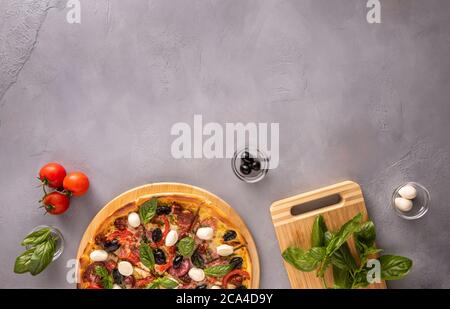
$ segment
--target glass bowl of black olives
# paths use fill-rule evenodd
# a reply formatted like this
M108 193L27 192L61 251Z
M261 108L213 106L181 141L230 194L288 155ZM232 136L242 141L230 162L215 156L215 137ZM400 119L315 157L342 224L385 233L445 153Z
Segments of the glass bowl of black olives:
M248 146L238 151L236 151L232 159L232 169L235 174L239 179L248 183L254 183L259 181L263 179L267 173L269 168L269 159L261 150L257 149L250 149Z

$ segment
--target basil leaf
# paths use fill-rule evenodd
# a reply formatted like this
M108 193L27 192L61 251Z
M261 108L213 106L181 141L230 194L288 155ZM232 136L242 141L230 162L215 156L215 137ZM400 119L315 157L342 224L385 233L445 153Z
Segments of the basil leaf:
M96 266L95 269L95 273L100 277L103 288L108 289L112 289L113 285L113 279L109 272L105 267L101 266Z
M179 283L171 278L163 277L164 278L159 278L160 280L159 285L166 289L173 289L177 287L178 287Z
M319 264L325 256L326 251L324 247L316 247L309 249L311 250L306 251L302 249L294 247L288 247L282 254L283 258L290 264L302 271L307 272L313 271L317 268Z
M23 273L28 272L28 266L35 249L33 248L24 252L19 256L16 259L14 267L14 272L18 274L22 274Z
M174 288L178 287L179 283L174 279L166 277L162 277L156 279L146 286L147 289L157 289L161 287L162 287L165 289L176 289Z
M44 270L52 261L56 247L56 243L55 239L51 238L46 241L41 243L36 246L32 255L29 262L28 267L30 272L33 276L38 274Z
M141 222L144 224L148 223L155 215L157 206L158 203L156 198L152 198L141 205L139 209L139 214Z
M403 278L407 274L408 274L413 264L412 260L402 256L388 255L382 255L379 259L381 266L381 279L386 280L395 280Z
M320 215L315 218L315 219L312 230L311 239L311 246L314 247L323 247L325 243L324 235L327 230L323 217Z
M144 265L151 270L152 269L153 269L155 264L155 260L152 249L150 247L148 244L142 243L139 249L140 259L143 265Z
M219 265L208 267L204 269L204 273L208 276L217 277L222 277L229 273L233 268L233 266L229 264L225 265Z
M21 244L23 246L33 245L37 245L45 241L49 238L51 232L49 228L43 228L31 233L25 237Z
M191 260L192 264L198 268L203 268L204 266L204 260L203 258L198 251L198 249L196 249L193 254L192 253Z
M345 248L344 251L335 256L335 254L328 256L325 257L320 268L317 273L318 278L319 277L323 277L330 264L336 263L335 264L341 263L339 264L343 270L347 270L348 268L346 264L345 266L346 261L342 260L343 256L341 258L340 254L345 255L346 258L350 259L351 258L346 256L348 255ZM324 234L324 242L327 247L335 235L334 233L327 231ZM335 272L334 271L337 267L333 264L333 273ZM347 246L348 249L348 247L346 243L345 242L343 246ZM353 256L350 257L352 258L354 262ZM340 270L335 270L338 271Z
M102 278L108 276L109 274L108 270L105 267L101 266L96 266L95 269L96 276L97 275Z
M324 247L314 247L307 251L310 256L316 260L320 262L325 256L326 252L326 248Z
M368 247L367 249L366 247L364 252L367 256L369 255L373 255L379 253L383 251L384 250L373 247Z
M374 245L376 237L376 232L374 223L371 221L366 221L368 222L363 223L355 233L354 235L355 237L355 241L356 247L359 253L362 254L364 253L364 246L368 247L372 247Z
M326 231L324 234L324 242L325 246L328 246L329 243L334 236L335 235L331 232L330 231Z
M351 274L348 270L344 269L340 269L335 266L333 266L333 274L334 288L341 289L348 289L352 287L353 280Z
M324 259L323 258L321 265L320 263L320 267L317 272L317 277L323 277L326 271L330 265L331 263L331 259L330 257L326 255Z
M158 289L160 285L159 279L155 279L155 280L146 286L146 289Z
M351 253L347 243L344 243L331 257L331 263L336 267L342 270L346 270L347 271L352 270L356 270L357 269L357 265L355 260L352 254Z
M364 267L361 271L356 274L356 276L352 285L353 288L364 288L368 286L369 286L369 281L368 283L367 278L368 270L365 268Z
M191 237L184 237L179 241L177 245L177 249L180 254L185 257L192 255L193 252L195 248L195 242L193 238Z
M326 251L327 251L327 255L330 256L345 243L350 236L359 228L359 224L362 218L362 214L358 213L357 215L342 226L340 230L336 233L327 246Z

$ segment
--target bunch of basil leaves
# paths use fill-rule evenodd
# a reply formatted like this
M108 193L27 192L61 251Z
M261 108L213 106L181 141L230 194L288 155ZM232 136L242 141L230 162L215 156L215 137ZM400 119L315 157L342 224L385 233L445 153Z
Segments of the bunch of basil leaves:
M14 272L20 274L28 272L34 276L40 273L52 262L54 254L56 250L56 243L57 239L51 234L51 230L48 228L43 228L27 235L20 245L25 246L29 248L15 259Z
M367 279L368 272L372 269L366 265L369 257L377 254L383 250L375 248L376 233L373 221L361 222L363 214L359 213L341 227L339 231L335 233L329 232L322 216L316 217L312 230L311 239L312 248L305 250L295 247L288 247L282 254L283 258L289 263L301 271L306 272L316 271L316 276L321 279L325 288L328 288L324 278L324 275L328 267L332 266L334 283L332 287L345 289L356 288L362 288L366 287L370 284ZM412 261L406 257L391 255L383 255L378 258L381 268L381 280L394 280L403 278L410 270L412 266ZM353 256L350 251L347 241L353 235L358 257L357 261Z

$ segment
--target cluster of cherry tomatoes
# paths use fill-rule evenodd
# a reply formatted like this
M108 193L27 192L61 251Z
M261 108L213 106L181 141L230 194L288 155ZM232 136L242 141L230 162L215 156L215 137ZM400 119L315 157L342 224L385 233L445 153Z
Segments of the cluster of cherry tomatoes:
M82 196L88 191L89 185L89 179L83 172L74 172L66 173L65 167L55 162L44 165L40 170L38 179L42 182L44 192L44 196L41 201L42 205L46 212L55 215L63 214L70 206L70 197L75 196ZM49 193L47 192L46 188L52 189L53 191Z

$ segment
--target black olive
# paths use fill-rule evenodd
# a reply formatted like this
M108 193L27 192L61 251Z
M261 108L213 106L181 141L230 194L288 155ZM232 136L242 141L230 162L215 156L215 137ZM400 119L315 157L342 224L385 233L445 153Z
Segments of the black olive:
M152 231L152 241L155 242L159 242L162 238L162 232L160 228L157 228Z
M160 249L155 249L154 252L155 263L159 265L167 264L166 263L166 257L164 251L163 251Z
M243 261L242 257L238 256L234 257L230 260L230 265L233 266L233 269L238 269L242 268Z
M102 245L105 250L105 251L109 252L113 252L119 249L120 245L117 239L114 239L110 241L104 241Z
M227 230L223 236L224 241L228 241L232 240L236 238L237 234L234 230Z
M244 163L251 164L254 160L253 156L252 158L249 152L247 151L246 151L242 154L241 158Z
M202 284L200 285L199 285L195 288L198 289L207 289L207 285L206 284Z
M254 161L251 165L251 169L255 171L259 171L261 169L261 165L260 161Z
M168 215L170 214L172 209L170 208L172 207L165 205L161 205L163 206L158 206L156 210L156 214L159 215Z
M251 173L251 169L250 165L249 165L245 163L241 165L240 166L240 172L245 175L249 175Z
M174 258L173 262L173 266L171 266L175 269L178 269L180 267L183 260L183 256L179 255L178 255Z
M246 289L248 288L244 285L240 285L235 288L237 289Z
M203 268L204 266L204 260L202 256L200 254L197 249L192 253L191 260L192 264L198 268Z
M124 277L118 270L119 269L114 269L112 272L114 283L118 284L122 284L123 280L123 276Z

